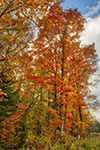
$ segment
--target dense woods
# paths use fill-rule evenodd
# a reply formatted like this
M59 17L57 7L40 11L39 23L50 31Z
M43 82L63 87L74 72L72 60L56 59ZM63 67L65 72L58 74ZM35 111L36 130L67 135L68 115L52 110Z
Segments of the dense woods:
M65 10L60 6L61 0L48 0L50 1L42 0L0 0L0 146L1 150L9 149L13 150L17 149L22 150L33 150L37 149L44 150L61 149L56 147L56 146L64 144L68 141L68 137L73 140L73 138L82 137L86 136L94 122L93 118L89 110L90 106L93 107L97 101L96 100L94 94L92 96L88 85L92 85L89 80L90 76L97 70L96 63L97 56L94 44L88 45L81 45L80 37L81 33L84 29L85 18L79 13L77 9L72 10L72 9Z

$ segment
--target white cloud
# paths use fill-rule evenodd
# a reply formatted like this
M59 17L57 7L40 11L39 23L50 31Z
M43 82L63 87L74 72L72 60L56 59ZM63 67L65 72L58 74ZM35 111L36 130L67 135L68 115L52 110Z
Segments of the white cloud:
M100 110L96 111L90 110L90 111L92 115L93 117L94 115L94 118L98 120L100 123Z
M84 26L85 29L82 33L81 38L82 44L88 44L95 43L95 47L97 51L97 53L100 59L100 15L94 18L87 18L86 21L87 21Z
M90 10L86 15L85 13L85 17L89 17L93 15L97 14L100 9L100 0L99 0L96 6L90 8Z
M84 26L84 29L86 29L82 32L81 37L82 44L88 44L95 43L95 48L97 52L99 59L100 57L100 15L96 16L98 17L92 18L88 17L86 18L86 22ZM100 81L99 83L100 77L100 61L98 61L98 71L95 73L98 75L92 75L91 79L90 79L93 83L93 79L98 79L98 84L91 89L92 93L96 95L99 100L100 98ZM93 109L91 112L93 116L94 115L99 122L100 120L100 111L95 111L94 113ZM100 6L100 2L99 0L99 4Z

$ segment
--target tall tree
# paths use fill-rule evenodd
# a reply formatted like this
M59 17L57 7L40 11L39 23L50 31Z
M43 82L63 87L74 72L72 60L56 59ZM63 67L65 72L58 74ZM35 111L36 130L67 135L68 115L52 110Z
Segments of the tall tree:
M33 55L36 61L32 64L36 67L38 77L36 76L32 76L32 74L28 74L28 78L32 81L44 86L48 92L51 91L52 97L48 101L51 105L48 111L53 113L54 116L58 117L58 123L54 123L53 129L56 130L58 126L61 130L62 135L64 135L65 129L71 131L75 123L77 127L76 122L84 122L86 119L85 115L88 116L85 110L84 108L88 109L87 108L86 103L84 99L87 95L88 87L88 80L91 73L95 72L96 68L94 59L95 60L97 56L93 45L81 46L80 37L80 33L82 32L85 19L81 15L81 14L77 12L77 9L72 10L72 9L67 10L63 10L58 4L54 4L49 10L48 15L43 18L39 20L39 25L40 23L41 28L36 39L33 44ZM42 77L39 75L44 72L48 78ZM77 135L80 131L81 126L77 130ZM60 121L59 119L60 115Z

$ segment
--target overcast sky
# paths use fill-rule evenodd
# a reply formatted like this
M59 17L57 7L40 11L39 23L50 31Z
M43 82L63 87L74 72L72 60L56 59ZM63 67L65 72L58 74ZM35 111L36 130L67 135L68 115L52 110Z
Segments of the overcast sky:
M99 69L97 73L100 74L100 0L64 0L64 4L63 2L62 5L64 9L72 8L74 8L72 9L77 8L80 13L86 18L86 22L84 26L85 28L85 29L82 34L81 39L83 44L88 44L95 43L95 48L97 52L98 56L98 65ZM100 98L100 84L98 81L98 85L92 89L92 92L96 94L99 100ZM99 112L95 111L97 112L92 112L92 114L96 116L96 117L100 122L100 110L97 111ZM97 76L93 76L93 78L98 78Z

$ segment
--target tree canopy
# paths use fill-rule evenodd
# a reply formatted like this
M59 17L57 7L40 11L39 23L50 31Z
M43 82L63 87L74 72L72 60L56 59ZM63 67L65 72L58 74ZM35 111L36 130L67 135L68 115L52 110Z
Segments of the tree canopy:
M89 91L89 85L91 84L89 80L91 74L92 74L97 70L96 61L97 56L94 44L88 45L81 45L80 35L84 28L85 19L78 11L77 9L71 9L65 10L60 6L61 0L52 0L48 1L44 0L4 0L6 1L1 0L0 4L1 9L0 12L0 80L0 140L1 148L10 149L22 149L26 148L35 149L45 149L47 145L49 150L56 141L65 142L67 135L75 137L80 135L82 136L89 131L90 124L92 124L93 118L89 110L89 106L94 104L93 97ZM85 100L88 99L89 103Z

